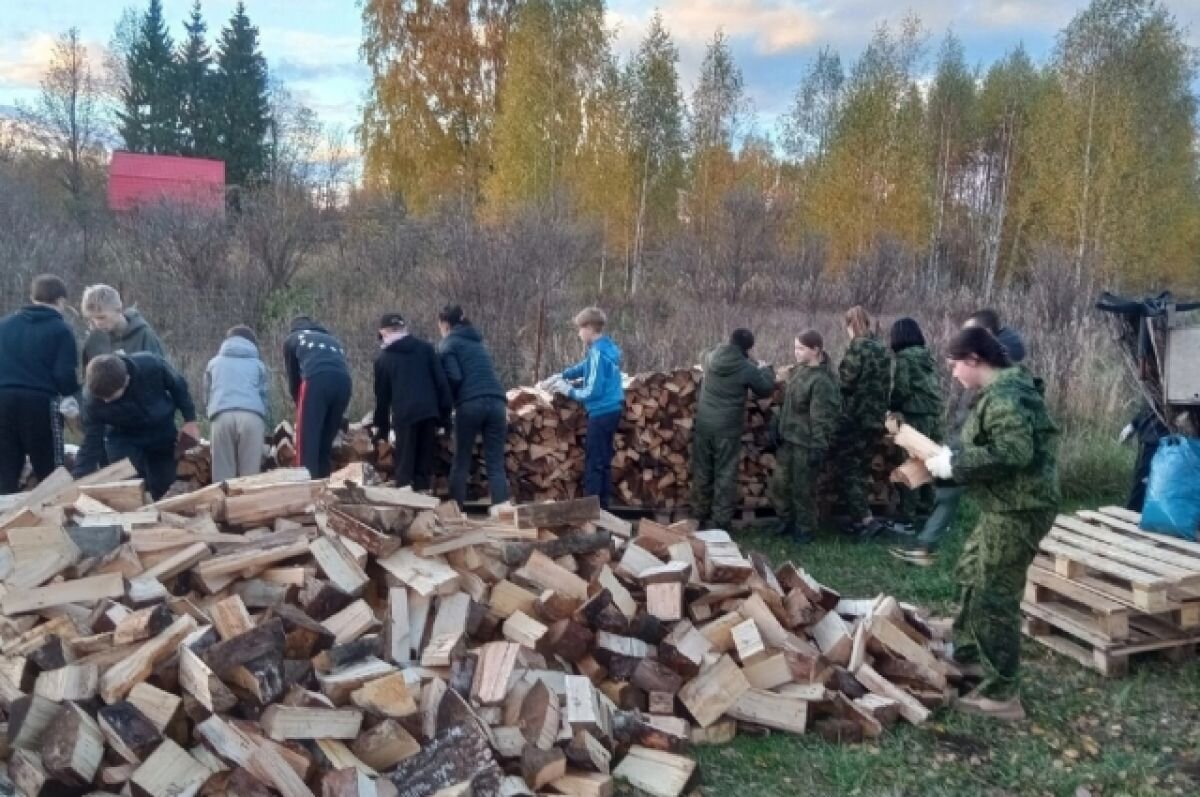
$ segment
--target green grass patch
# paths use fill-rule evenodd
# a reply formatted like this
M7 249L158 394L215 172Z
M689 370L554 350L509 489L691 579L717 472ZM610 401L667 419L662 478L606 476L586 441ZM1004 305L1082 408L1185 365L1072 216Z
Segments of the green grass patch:
M832 745L813 735L740 736L729 745L693 748L701 769L695 793L723 797L757 797L768 795L938 796L943 795L1200 795L1200 664L1173 665L1151 657L1134 661L1129 677L1109 680L1031 642L1024 647L1023 699L1030 719L1015 726L963 715L951 709L941 709L920 729L901 722L880 739L854 745ZM956 595L952 568L975 513L968 504L934 568L908 567L888 556L886 542L855 544L825 532L815 543L801 547L754 530L737 535L743 549L768 553L774 562L793 561L848 597L871 597L882 592L946 615L954 612ZM1110 499L1077 502L1063 509L1112 503Z

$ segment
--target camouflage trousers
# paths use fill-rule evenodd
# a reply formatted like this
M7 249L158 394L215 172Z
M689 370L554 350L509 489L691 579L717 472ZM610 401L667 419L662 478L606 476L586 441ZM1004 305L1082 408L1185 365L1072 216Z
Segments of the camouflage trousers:
M919 518L926 518L932 513L935 502L935 486L931 483L912 490L898 486L900 515L911 522ZM905 416L905 421L917 431L937 442L941 442L943 435L941 419L931 415Z
M807 461L811 450L783 441L776 452L776 463L768 487L768 494L780 522L794 527L797 532L810 534L816 531L818 523L816 484L820 469L811 467Z
M693 437L691 463L691 501L693 513L696 518L712 522L718 528L729 530L732 524L737 502L737 477L741 451L740 437L717 436L707 432L697 431Z
M883 429L866 429L852 425L844 425L839 429L831 450L832 467L835 477L834 482L836 493L834 515L844 515L857 523L870 515L869 497L871 460L884 434Z
M1013 512L984 512L965 543L956 568L956 575L961 591L961 607L954 624L955 638L955 659L962 663L979 663L985 676L978 690L983 696L998 700L1006 700L1018 695L1020 648L1020 606L1028 568L1034 558L1040 540L1052 527L1056 512L1051 509Z

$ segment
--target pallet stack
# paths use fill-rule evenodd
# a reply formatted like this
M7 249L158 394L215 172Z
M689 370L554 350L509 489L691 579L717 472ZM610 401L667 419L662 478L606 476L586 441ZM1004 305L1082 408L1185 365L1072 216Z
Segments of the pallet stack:
M5 724L0 794L117 793L147 796L421 797L434 794L608 795L618 777L653 795L679 796L693 778L696 764L684 754L690 743L726 741L743 726L848 739L877 736L899 718L918 724L945 701L957 673L941 656L940 627L894 599L846 600L790 562L774 568L759 554L745 555L726 533L644 522L638 530L601 510L594 499L500 507L486 519L467 519L453 506L407 490L370 485L358 464L324 482L286 468L145 504L141 484L126 461L77 483L60 470L35 490L0 503L0 703Z
M1192 657L1200 640L1200 544L1138 529L1139 515L1114 506L1095 511L1082 511L1073 516L1060 516L1040 547L1039 553L1027 574L1026 594L1022 606L1025 617L1025 631L1032 639L1107 676L1126 674L1132 655L1156 652L1177 661Z

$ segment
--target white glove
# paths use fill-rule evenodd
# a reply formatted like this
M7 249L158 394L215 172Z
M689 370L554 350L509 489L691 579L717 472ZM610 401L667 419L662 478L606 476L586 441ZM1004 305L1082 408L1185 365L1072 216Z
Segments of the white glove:
M554 374L544 379L537 383L537 387L543 390L552 391L555 381L561 379L560 374Z
M939 452L935 456L925 459L925 466L935 478L945 480L953 478L952 453L949 447L943 446Z
M1122 430L1118 438L1118 442L1121 444L1125 443L1134 435L1135 431L1133 424L1127 424Z
M80 417L80 408L76 399L72 396L60 400L58 407L59 412L66 418L73 419Z
M557 393L568 396L571 386L567 381L560 376L556 376L549 389L552 393Z

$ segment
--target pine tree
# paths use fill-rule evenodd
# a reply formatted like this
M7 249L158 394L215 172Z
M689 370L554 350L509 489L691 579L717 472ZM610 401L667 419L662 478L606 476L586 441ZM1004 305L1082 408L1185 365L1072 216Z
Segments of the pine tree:
M244 3L239 2L228 24L222 31L218 45L216 95L219 105L216 128L216 152L226 161L226 176L228 184L246 186L261 180L267 172L269 155L266 139L269 123L268 75L266 62L259 49L258 30L246 16Z
M161 0L151 0L142 19L137 36L127 57L128 84L121 89L121 108L118 112L119 131L127 151L164 154L178 154L180 150L180 129L179 73L174 57L174 45L164 22Z
M202 18L199 0L195 0L189 20L184 24L187 35L180 52L180 127L183 153L207 158L216 154L215 115L214 78L210 48L205 40L207 26Z

